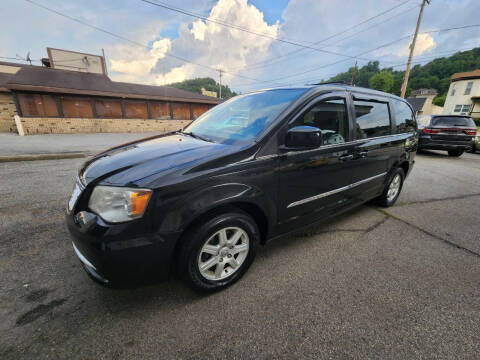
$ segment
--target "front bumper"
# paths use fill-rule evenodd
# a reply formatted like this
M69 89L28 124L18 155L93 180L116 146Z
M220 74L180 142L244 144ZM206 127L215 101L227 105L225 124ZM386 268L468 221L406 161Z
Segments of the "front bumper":
M466 141L444 140L435 140L428 136L420 136L419 141L419 148L423 149L438 150L462 150L467 151L471 149L474 144L474 141Z
M83 211L75 215L67 214L66 218L67 226L72 238L74 251L88 273L100 282L131 280L153 276L158 277L165 277L169 272L174 252L175 244L180 234L159 234L155 232L145 232L146 224L142 219L126 223L116 224L108 224L96 215L85 211Z

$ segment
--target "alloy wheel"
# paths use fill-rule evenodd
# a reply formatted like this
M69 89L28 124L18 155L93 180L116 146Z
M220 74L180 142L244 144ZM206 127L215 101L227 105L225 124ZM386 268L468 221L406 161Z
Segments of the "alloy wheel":
M209 237L202 247L198 257L198 268L202 276L209 280L222 280L232 275L239 270L247 257L249 249L250 243L249 237L245 231L238 227L227 227L219 230Z
M401 178L400 174L396 174L390 183L387 193L387 199L390 203L391 202L395 199L398 194L400 190L401 184Z

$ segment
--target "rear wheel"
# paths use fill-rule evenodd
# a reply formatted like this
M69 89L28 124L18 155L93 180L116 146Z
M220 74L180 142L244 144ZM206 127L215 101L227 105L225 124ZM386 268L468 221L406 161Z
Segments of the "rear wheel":
M399 197L403 184L405 176L404 170L400 168L396 168L391 172L383 192L381 196L376 199L377 204L385 207L389 207L393 205Z
M218 215L205 222L194 227L185 237L179 253L178 270L180 274L193 289L203 291L213 291L222 289L232 284L243 276L253 261L256 251L256 247L259 241L259 232L256 224L251 217L240 211L230 212Z
M453 157L457 157L461 156L464 152L463 150L449 150L448 153L449 156Z

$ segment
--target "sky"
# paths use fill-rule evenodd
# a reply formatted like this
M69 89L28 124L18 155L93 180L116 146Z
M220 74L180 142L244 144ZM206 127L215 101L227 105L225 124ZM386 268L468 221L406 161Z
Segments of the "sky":
M219 69L223 70L222 82L238 92L281 86L296 86L322 81L353 66L357 62L361 66L372 60L378 60L381 67L393 67L397 70L404 69L420 6L421 0L162 0L148 0L199 15L202 19L166 9L140 0L30 0L114 34L108 34L46 10L26 0L1 0L0 5L0 21L3 25L0 35L0 61L21 61L1 58L25 58L28 52L36 65L42 57L47 57L46 46L96 54L105 51L109 76L114 80L155 85L161 85L193 78L210 76L218 81ZM434 32L430 31L480 24L480 0L432 0L425 8L413 62L423 64L435 58L480 46L480 27Z

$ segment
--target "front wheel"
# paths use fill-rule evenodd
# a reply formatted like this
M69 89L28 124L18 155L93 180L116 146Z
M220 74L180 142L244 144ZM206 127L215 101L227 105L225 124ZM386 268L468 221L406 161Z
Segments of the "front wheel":
M391 172L383 192L376 200L378 204L384 207L389 207L393 205L399 197L403 184L405 178L405 174L402 168L396 168Z
M461 156L464 152L463 150L449 150L448 153L449 156L453 157L457 157Z
M259 241L259 233L257 225L251 217L240 211L229 211L226 213L215 216L205 222L199 224L187 233L184 239L179 253L178 268L179 273L193 289L203 291L214 291L222 289L232 284L243 276L253 261L256 253L256 247Z

